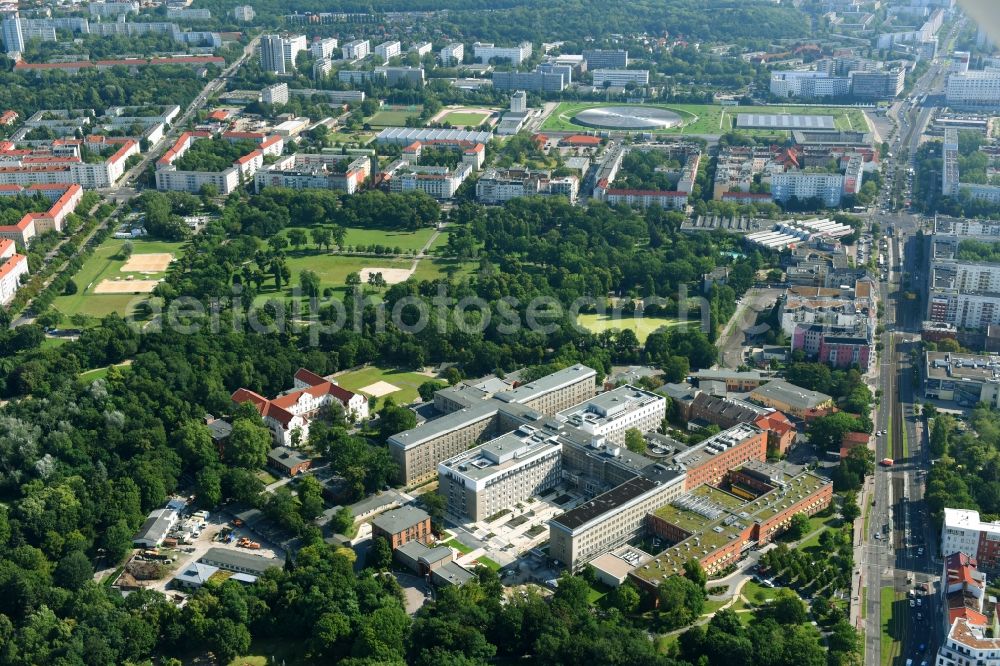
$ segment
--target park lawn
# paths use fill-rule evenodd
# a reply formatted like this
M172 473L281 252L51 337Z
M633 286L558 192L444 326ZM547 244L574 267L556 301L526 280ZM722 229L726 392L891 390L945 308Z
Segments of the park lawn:
M446 230L440 232L428 248L428 254L445 254L447 244L450 237L450 232Z
M68 296L62 295L57 297L54 302L54 308L66 317L78 314L101 318L115 312L124 316L130 314L135 305L149 297L139 294L92 294L91 289L105 279L111 279L131 275L138 279L161 279L166 273L122 273L121 269L126 261L119 256L124 243L131 242L133 249L133 254L170 253L179 258L185 244L180 242L137 240L128 241L110 238L97 247L81 268L72 278L79 289L76 294Z
M719 601L707 600L704 602L702 615L708 615L716 612L723 606L728 603L729 599Z
M44 349L61 347L65 344L70 341L70 339L61 337L57 338L45 337L40 345L40 349Z
M454 126L475 126L477 127L490 118L491 113L482 113L484 114L457 111L453 111L445 115L441 120L442 123L449 123Z
M373 127L377 127L406 126L406 118L419 116L422 111L422 106L416 106L411 110L380 110L364 122Z
M398 247L404 252L409 250L418 251L430 240L434 233L434 228L428 227L411 231L405 230L389 230L367 229L348 227L345 231L345 245L353 247L360 246L381 245L391 247ZM291 257L301 254L308 256L317 253L319 249L312 241L311 228L303 229L307 234L307 244L300 249L296 249L290 246L286 251ZM285 229L280 233L287 238L289 229ZM330 227L334 225L316 225Z
M880 589L880 623L882 631L880 643L880 664L891 664L899 652L901 645L901 628L905 624L901 618L895 617L896 604L898 596L894 588L887 586Z
M88 383L98 379L102 379L106 377L111 367L124 368L131 364L130 360L126 362L107 366L86 371L80 373L78 379Z
M312 250L303 252L288 252L287 263L291 276L292 285L298 285L300 271L309 270L317 273L322 287L344 288L347 276L368 267L401 268L409 269L413 260L374 257L342 256ZM264 287L270 282L273 291L273 280L266 280Z
M636 335L640 343L644 343L651 333L662 327L668 327L690 325L690 323L667 317L637 317L623 315L620 319L614 320L610 315L590 314L580 314L577 318L577 324L591 332L597 334L609 329L624 330L632 330Z
M478 262L436 257L430 257L419 260L415 271L411 278L420 281L430 281L447 278L451 272L455 279L463 279L472 276L478 268Z
M778 114L785 113L805 115L833 115L837 128L867 131L868 125L862 110L850 108L784 105L725 107L720 105L677 104L673 105L643 105L667 109L676 112L684 118L686 124L681 127L654 131L658 134L723 134L733 129L733 122L737 113L751 113ZM542 125L542 130L569 131L589 129L572 123L571 118L583 109L608 105L594 102L580 103L565 102L560 104ZM790 134L784 131L736 130L755 136L781 138ZM629 106L620 104L614 106Z
M369 229L347 228L345 243L352 246L380 244L386 246L401 248L404 252L408 250L418 251L424 247L436 231L430 226L412 231L388 231Z
M346 372L335 377L338 384L349 390L357 392L366 387L379 381L384 381L400 388L400 390L387 394L398 404L407 404L417 399L419 395L418 390L419 386L425 382L433 379L432 377L422 374L406 370L394 369L385 369L374 366L369 366L359 370ZM380 407L384 399L379 399Z

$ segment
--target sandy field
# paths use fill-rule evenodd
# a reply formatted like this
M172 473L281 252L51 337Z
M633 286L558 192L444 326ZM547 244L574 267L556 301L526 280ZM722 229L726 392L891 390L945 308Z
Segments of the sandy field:
M374 397L381 397L400 390L400 388L390 383L383 381L379 381L359 389L361 392Z
M173 259L173 255L169 253L148 253L144 254L133 254L123 266L120 270L124 272L159 273L165 271Z
M413 274L411 269L367 267L362 269L359 273L362 285L368 285L369 275L376 273L381 273L384 280L389 285L400 283L409 278Z
M160 282L159 280L119 280L115 281L105 279L95 286L90 293L95 294L120 294L143 293L151 293Z

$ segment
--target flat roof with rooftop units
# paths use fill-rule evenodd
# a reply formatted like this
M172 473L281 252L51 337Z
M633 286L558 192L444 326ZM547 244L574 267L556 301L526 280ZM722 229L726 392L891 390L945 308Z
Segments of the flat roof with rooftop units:
M710 486L700 486L653 513L654 532L659 533L665 529L677 535L688 534L682 540L643 562L631 574L641 581L656 587L664 578L682 573L685 562L692 558L702 561L721 549L738 545L739 551L763 538L770 540L778 533L772 530L762 535L761 526L782 513L797 507L810 498L818 496L831 482L809 471L794 476L783 474L781 479L774 478L775 470L771 469L765 471L773 483L773 488L754 500L746 501L734 495ZM756 476L761 475L762 465L752 465L746 469Z
M557 437L549 435L529 425L522 425L517 430L500 436L480 446L476 447L439 463L439 473L448 475L454 479L461 479L465 486L477 490L483 489L491 479L514 472L518 468L531 465L544 458L559 454L562 446Z
M834 117L826 115L760 114L752 113L738 113L736 127L748 129L789 130L836 131Z

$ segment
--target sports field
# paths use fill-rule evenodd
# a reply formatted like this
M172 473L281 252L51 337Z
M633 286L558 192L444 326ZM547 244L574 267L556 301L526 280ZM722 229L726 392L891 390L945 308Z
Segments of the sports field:
M410 117L419 116L422 111L422 106L416 106L411 109L403 108L399 109L393 108L379 111L364 121L372 127L392 127L397 126L401 127L406 126L406 120Z
M670 327L687 325L691 323L671 318L661 317L636 317L624 315L617 319L612 319L610 315L588 314L579 314L576 323L594 334L609 330L633 330L640 342L644 343L649 335L662 327Z
M448 113L442 118L440 122L445 123L449 123L453 126L478 126L490 118L491 112L485 109L482 113L456 111Z
M681 127L655 131L656 134L721 134L732 131L736 114L743 113L816 115L832 115L838 129L868 131L867 122L861 109L817 106L750 106L726 107L719 105L678 104L674 105L646 105L677 112L685 121ZM584 103L562 102L543 123L542 130L559 131L582 131L590 129L573 123L572 118L582 110L608 105L600 103L588 102ZM788 132L757 130L735 130L740 132L760 136L783 136ZM630 106L620 104L614 106Z
M366 388L383 387L380 382L393 386L399 389L379 397L379 406L384 401L384 397L392 397L397 404L407 404L417 399L418 395L418 387L425 382L433 379L433 377L415 372L398 369L386 369L372 366L334 376L337 383L347 389L356 392ZM373 390L369 393L381 393L381 390Z
M107 240L98 247L72 279L76 283L78 290L76 294L56 297L53 307L67 317L79 314L100 318L114 312L124 315L129 314L129 309L145 298L132 292L146 290L148 286L144 281L154 281L164 277L166 271L146 272L156 268L161 268L165 263L163 255L169 254L179 258L184 243L142 240L120 240L111 238ZM136 288L125 293L95 293L99 284L104 284L102 291L111 290L113 284L119 291L125 288L133 281ZM132 258L127 261L120 255L124 243L131 243L133 249ZM145 259L142 255L159 255L154 261ZM132 281L126 281L127 277L132 277Z

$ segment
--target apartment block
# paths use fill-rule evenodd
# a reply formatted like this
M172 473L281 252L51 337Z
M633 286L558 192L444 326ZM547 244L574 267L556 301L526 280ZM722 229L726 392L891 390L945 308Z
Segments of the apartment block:
M960 551L945 555L942 569L940 606L945 630L945 639L938 649L935 666L1000 666L1000 639L996 636L997 616L996 599L987 593L987 579L976 558Z
M641 86L649 85L649 70L627 69L592 69L593 85L598 88L607 86L620 87L624 87L630 84Z
M174 166L174 162L186 152L196 140L214 140L209 132L184 132L172 147L166 151L156 164L155 175L157 189L163 191L182 191L196 193L206 184L214 186L220 194L227 195L233 192L245 182L253 181L255 173L263 166L265 155L280 155L284 144L282 136L251 133L225 132L220 136L221 140L252 140L258 143L258 148L236 160L231 167L218 172L196 171L181 171Z
M234 17L237 21L246 23L247 22L253 21L256 15L254 8L250 5L239 5L233 8L233 13Z
M568 82L565 73L553 71L548 72L539 69L531 72L505 71L495 71L492 75L492 81L494 89L504 91L516 91L520 90L538 92L559 92L565 89Z
M525 41L514 47L499 47L492 43L488 43L474 42L473 49L474 58L482 63L487 63L492 60L501 61L507 61L516 66L531 57L532 51L532 46L531 42Z
M956 72L949 74L946 89L946 99L949 106L958 108L975 107L991 107L1000 108L1000 71L968 71L963 73Z
M335 55L337 51L339 42L336 38L316 38L310 45L310 51L314 58L318 60L323 59L332 59Z
M342 46L342 55L345 60L357 60L365 58L370 52L370 42L367 40L354 40L347 43Z
M21 284L22 276L28 275L28 265L27 256L17 253L14 240L0 236L0 306L6 306L14 297Z
M851 94L855 99L872 100L889 100L894 99L902 93L905 83L905 69L898 68L893 70L881 71L855 71L851 73Z
M526 410L551 415L594 396L596 371L581 365L575 365L558 372L515 387L496 386L497 392L485 398L472 400L455 391L449 391L448 405L459 408L389 438L388 446L399 467L401 482L410 485L423 481L437 473L438 464L495 435L515 429L520 422L518 415ZM507 425L501 430L501 420ZM506 415L498 414L505 409Z
M505 170L487 169L476 183L476 197L479 202L494 205L503 203L512 199L527 196L566 196L572 204L576 202L579 189L579 179L575 176L552 178L549 171L535 171L528 169L509 169Z
M129 14L139 14L139 3L134 1L126 1L124 2L92 2L88 5L88 9L91 16L97 18L116 18L120 16L126 16Z
M457 517L477 521L482 521L532 496L556 486L562 479L561 446L557 438L525 423L517 429L438 464L439 492L445 497L449 513Z
M439 55L439 60L442 66L448 67L462 64L464 57L464 44L456 42L447 45L440 50Z
M960 552L973 557L985 568L992 570L1000 570L1000 521L988 522L980 520L979 512L974 510L945 508L942 530L942 539L941 552L950 554Z
M265 166L254 174L254 183L257 193L266 187L281 187L293 189L326 189L354 194L363 185L370 175L371 159L367 156L305 153L299 153L292 155L282 156L272 164Z
M381 57L385 62L401 53L401 45L399 41L392 40L381 43L375 46L372 50L374 54Z
M262 89L261 94L261 99L262 103L271 105L282 104L287 104L289 100L289 89L287 83L277 83Z
M282 75L294 73L296 60L299 53L308 50L307 41L305 35L284 35L270 34L261 36L260 45L260 62L262 70Z
M588 69L593 69L597 68L606 69L625 69L628 65L628 50L608 50L596 49L594 50L584 50L582 54Z

